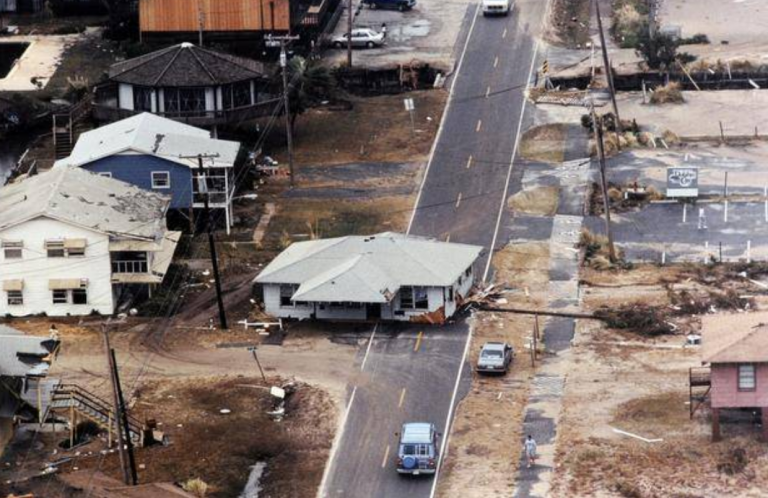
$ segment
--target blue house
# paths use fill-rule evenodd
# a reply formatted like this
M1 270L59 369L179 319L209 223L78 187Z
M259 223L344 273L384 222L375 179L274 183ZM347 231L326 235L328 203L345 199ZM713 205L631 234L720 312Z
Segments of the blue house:
M234 186L234 164L240 148L239 142L212 139L208 131L148 113L143 113L82 134L69 157L57 161L54 167L80 167L101 175L114 178L143 188L172 196L170 209L180 210L192 218L195 210L203 207L204 195L208 196L210 208L225 209L226 226L228 234L231 227ZM199 161L202 155L206 182L201 181Z

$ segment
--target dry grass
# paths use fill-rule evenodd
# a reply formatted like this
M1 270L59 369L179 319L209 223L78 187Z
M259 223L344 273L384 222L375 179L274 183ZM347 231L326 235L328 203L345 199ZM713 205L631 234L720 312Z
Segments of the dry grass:
M566 124L556 123L534 127L528 130L523 135L520 147L520 153L521 157L533 161L538 161L548 163L560 163L564 160L566 140Z
M508 206L516 213L544 216L552 216L556 213L559 203L559 187L551 186L545 186L521 191L509 198L508 202Z
M673 104L681 104L685 102L682 92L682 88L680 82L671 82L666 85L658 87L654 90L649 100L650 104L654 105Z

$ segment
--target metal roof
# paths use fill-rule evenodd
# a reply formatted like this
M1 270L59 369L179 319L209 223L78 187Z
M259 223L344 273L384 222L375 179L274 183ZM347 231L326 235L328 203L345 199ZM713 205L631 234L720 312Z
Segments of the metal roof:
M294 243L270 263L255 280L256 283L289 284L299 285L297 292L291 297L295 301L388 303L401 286L442 287L452 285L476 260L483 248L479 246L442 242L431 239L387 232L371 236L354 236Z
M204 160L204 167L232 167L240 149L240 142L212 139L208 131L149 113L142 113L84 133L79 138L70 156L56 162L54 167L81 166L97 160L117 154L130 152L155 156L190 167L198 168L198 160L189 156L205 155L218 156Z
M3 327L0 331L0 376L11 377L37 377L46 375L51 364L46 360L59 344L58 340L46 337L28 336L8 327Z
M165 234L165 214L170 203L169 197L142 189L114 179L100 176L79 168L58 168L0 188L0 231L39 217L46 217L114 236L144 239L154 239Z

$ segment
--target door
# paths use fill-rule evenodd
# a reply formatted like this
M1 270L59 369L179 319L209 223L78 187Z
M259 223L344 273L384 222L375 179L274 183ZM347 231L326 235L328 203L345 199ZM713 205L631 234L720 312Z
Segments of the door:
M381 317L381 304L377 303L368 303L366 306L366 316L368 320L379 320Z

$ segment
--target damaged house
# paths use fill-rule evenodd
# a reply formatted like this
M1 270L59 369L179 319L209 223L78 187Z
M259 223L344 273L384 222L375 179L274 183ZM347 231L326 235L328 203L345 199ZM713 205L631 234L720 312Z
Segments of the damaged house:
M151 292L152 288L162 282L171 262L181 234L167 230L165 218L170 202L168 197L113 179L97 175L80 168L59 168L0 188L0 316L25 316L45 313L49 316L87 315L95 312L105 315L112 315L121 296L140 296Z
M270 263L255 280L263 292L263 300L266 312L279 318L341 320L386 320L431 323L442 323L454 314L473 286L475 277L474 265L483 248L478 246L451 243L394 233L381 233L373 236L351 236L294 243Z
M30 421L38 419L43 409L42 405L43 396L39 387L45 385L43 380L47 375L51 363L59 348L59 340L55 338L28 336L10 327L0 325L0 454L13 435L14 420L19 419Z

